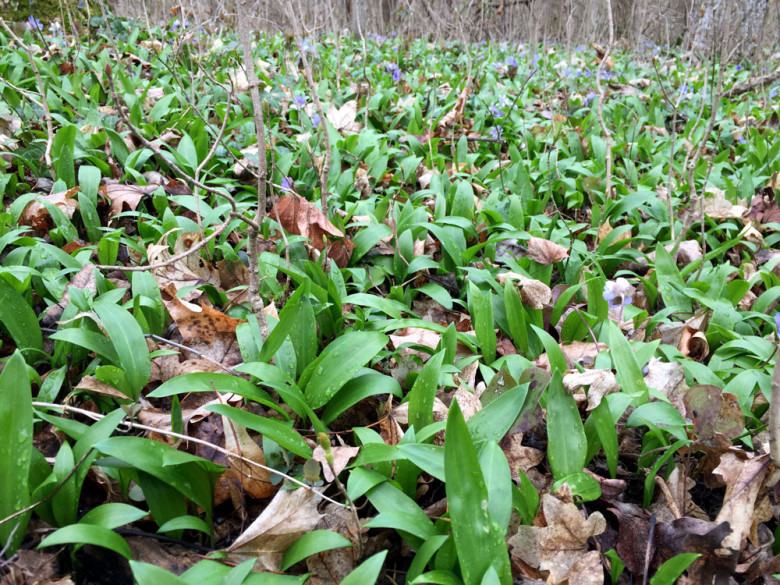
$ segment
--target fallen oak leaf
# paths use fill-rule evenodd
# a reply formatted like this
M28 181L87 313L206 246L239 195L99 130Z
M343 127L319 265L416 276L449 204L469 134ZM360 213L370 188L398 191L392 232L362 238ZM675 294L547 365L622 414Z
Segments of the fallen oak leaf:
M525 256L541 264L547 265L559 262L569 257L569 252L567 248L548 240L536 237L531 237L526 243L526 251Z

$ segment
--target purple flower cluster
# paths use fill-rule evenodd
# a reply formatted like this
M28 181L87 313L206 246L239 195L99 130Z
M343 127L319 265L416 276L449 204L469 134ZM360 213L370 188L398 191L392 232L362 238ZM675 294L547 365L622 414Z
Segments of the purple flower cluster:
M397 64L393 63L386 64L386 70L388 73L392 73L393 81L397 82L401 80L403 74Z
M42 31L44 27L40 20L31 15L28 18L27 22L30 29L35 30Z

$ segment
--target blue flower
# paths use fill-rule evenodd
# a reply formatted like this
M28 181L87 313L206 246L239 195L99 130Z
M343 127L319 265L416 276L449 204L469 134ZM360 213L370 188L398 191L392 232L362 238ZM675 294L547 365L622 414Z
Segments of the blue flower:
M495 127L492 127L490 131L491 137L495 140L499 140L501 137L503 133L503 127L499 126Z
M306 98L302 96L298 95L294 95L293 98L293 103L291 107L295 109L302 109L305 107L306 103Z
M774 321L775 320L776 329L780 335L780 311L779 311L775 313Z
M402 77L402 73L397 64L393 63L386 64L386 72L392 72L393 77L393 81L396 82L400 81Z
M633 302L633 296L634 288L626 279L621 277L613 281L607 281L604 286L602 296L609 304L610 308L614 308L629 305Z
M34 30L39 30L40 32L44 28L40 20L31 15L28 18L27 22L30 28Z
M321 118L319 114L320 113L316 113L312 116L311 120L314 127L314 128L318 128L321 122Z
M518 67L518 63L515 57L514 57L509 56L506 60L506 66L509 68L516 68Z
M740 135L737 141L740 144L746 144L747 142L746 138L744 136Z
M740 65L739 63L736 67L736 71L741 71L742 69L741 63Z
M778 94L778 87L775 87L769 92L768 96L770 99L774 99Z
M489 108L490 113L493 118L502 118L504 115L504 110L500 109L497 105L493 104Z
M282 180L281 189L284 192L289 192L293 191L294 183L292 179L288 177L284 177Z

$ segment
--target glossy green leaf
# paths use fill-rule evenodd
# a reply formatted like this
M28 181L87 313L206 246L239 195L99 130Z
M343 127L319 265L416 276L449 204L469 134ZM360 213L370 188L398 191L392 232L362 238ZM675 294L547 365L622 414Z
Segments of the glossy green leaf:
M370 557L362 563L341 581L341 585L371 585L375 584L379 577L383 564L388 552L386 549Z
M130 560L130 566L135 580L138 585L189 585L189 582L161 567L152 564Z
M241 426L254 430L274 441L282 447L299 456L306 458L312 458L312 449L299 433L289 425L276 419L260 416L232 406L220 404L206 406L205 409L229 418Z
M351 378L383 348L388 343L388 336L377 332L361 331L352 331L343 335L328 345L318 358L305 370L301 377L304 394L311 408L318 408L324 406L342 387Z
M332 423L337 417L362 400L371 396L392 394L401 399L402 391L399 383L393 377L371 370L365 370L365 372L356 376L348 381L328 402L322 414L322 421L326 424Z
M347 538L338 533L327 530L315 530L305 534L298 539L286 550L283 557L281 569L285 571L295 564L310 556L324 551L353 546L351 541Z
M700 553L683 553L677 555L666 561L660 566L655 574L650 580L650 585L673 585L686 569L695 561L702 556Z
M445 352L440 351L429 359L416 379L408 395L409 403L408 419L409 425L419 430L427 426L433 422L433 408L435 396L438 389L440 371Z
M573 396L569 395L563 387L561 371L554 371L548 390L547 405L548 445L548 458L554 477L559 479L568 475L581 472L586 463L587 449L587 440L580 414Z
M486 441L479 453L479 462L487 489L488 497L488 512L498 525L502 531L506 532L510 521L512 506L512 484L510 469L506 456L496 441Z
M171 519L158 528L158 532L164 533L182 530L196 530L209 535L211 534L211 530L209 526L205 521L198 517L189 515L183 515Z
M130 548L124 539L112 530L98 525L78 523L70 525L59 529L42 540L38 547L39 549L51 546L67 544L88 544L107 548L129 559L133 558Z
M613 364L616 370L616 376L622 392L635 399L637 403L646 402L649 392L642 373L642 368L638 362L629 342L615 323L610 322L609 336L610 348Z
M26 365L21 353L17 351L8 359L0 373L0 471L0 519L4 519L28 506L30 502L29 483L29 475L33 445L33 418L31 390ZM5 554L10 558L19 547L25 535L30 516L29 512L0 524L0 540L7 549Z
M489 497L476 450L457 401L453 400L448 417L445 444L445 458L446 492L455 544L462 575L466 585L479 584L488 567L493 566L499 574L501 583L508 585L512 582L512 578L504 532L489 511Z
M114 347L119 361L118 365L123 369L132 394L129 398L136 400L148 382L151 374L151 360L142 329L134 318L123 308L109 302L99 302L94 303L94 309L101 321Z
M19 349L22 350L28 360L32 360L39 353L26 350L42 350L42 333L35 313L23 296L4 278L0 275L0 322L8 331Z
M496 336L495 327L493 316L492 293L489 291L483 291L476 286L473 282L469 281L469 308L485 364L490 364L495 361L496 353Z
M148 512L127 504L115 502L100 505L88 511L79 521L79 523L100 526L105 528L112 529L132 523L141 519L148 515Z

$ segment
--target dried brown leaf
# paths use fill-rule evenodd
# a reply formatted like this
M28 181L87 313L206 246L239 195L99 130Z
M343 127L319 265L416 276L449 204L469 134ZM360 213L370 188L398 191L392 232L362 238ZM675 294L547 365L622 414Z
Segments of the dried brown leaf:
M531 237L526 243L527 251L525 256L539 263L547 265L562 261L569 257L568 249L556 243L541 238Z

